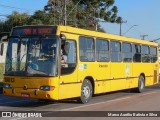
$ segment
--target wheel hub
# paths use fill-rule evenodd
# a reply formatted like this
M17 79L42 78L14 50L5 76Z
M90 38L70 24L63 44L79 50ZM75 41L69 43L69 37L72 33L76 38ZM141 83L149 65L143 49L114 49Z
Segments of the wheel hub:
M87 98L90 96L90 90L88 86L87 86L83 87L83 88L82 92L84 97Z

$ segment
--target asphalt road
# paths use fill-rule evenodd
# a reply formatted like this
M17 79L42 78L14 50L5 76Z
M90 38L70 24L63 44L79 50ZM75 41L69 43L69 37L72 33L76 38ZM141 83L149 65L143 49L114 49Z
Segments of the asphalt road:
M33 99L19 98L11 97L7 97L0 94L0 111L47 111L47 112L46 112L42 114L49 115L49 116L54 114L49 112L48 111L71 111L70 113L77 114L78 116L78 112L76 113L75 111L94 111L93 115L95 115L95 111L160 111L160 86L159 84L151 87L147 87L143 93L134 93L127 90L128 91L121 91L110 93L94 96L91 101L87 104L82 104L78 103L74 100L65 100L57 102L41 102L37 100ZM21 119L29 119L27 118L2 118L5 120L12 119L16 120ZM69 118L59 118L53 118L55 119L62 120L60 119L74 120L75 118L75 117ZM97 120L97 116L95 119L95 117L93 118L87 118L88 119L95 120L93 119ZM98 119L108 119L105 117L101 117ZM84 120L86 118L76 118L77 119L82 119ZM160 118L155 117L154 120L156 119L160 119ZM49 117L46 119L54 119ZM40 120L40 118L33 118L36 119ZM132 118L128 120L135 119L136 118ZM144 119L146 120L146 118L141 118L139 119ZM111 119L115 119L113 118L108 118ZM122 118L118 118L123 120Z

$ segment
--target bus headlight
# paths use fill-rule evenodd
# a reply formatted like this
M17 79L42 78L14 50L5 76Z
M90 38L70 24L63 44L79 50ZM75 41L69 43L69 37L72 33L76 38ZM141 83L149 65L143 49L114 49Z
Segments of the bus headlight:
M41 85L40 90L47 91L55 90L53 89L56 87L52 86L42 86Z
M10 84L3 84L3 88L6 88L11 89L12 87L12 85Z

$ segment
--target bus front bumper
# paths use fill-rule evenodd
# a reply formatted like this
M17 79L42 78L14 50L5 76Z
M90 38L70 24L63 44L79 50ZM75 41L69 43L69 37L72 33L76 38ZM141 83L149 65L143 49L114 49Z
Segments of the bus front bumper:
M13 88L11 89L3 88L3 94L6 96L12 96L16 97L29 98L42 99L57 100L58 100L58 97L55 96L54 91L45 91L38 89L29 89L25 90L22 88Z

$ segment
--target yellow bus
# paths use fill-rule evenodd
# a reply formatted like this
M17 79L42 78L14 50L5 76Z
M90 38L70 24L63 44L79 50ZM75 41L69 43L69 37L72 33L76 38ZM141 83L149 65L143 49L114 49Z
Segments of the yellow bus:
M91 95L126 89L134 89L138 92L142 92L146 86L154 85L158 83L158 45L157 43L126 37L98 32L87 30L66 26L24 26L13 28L9 40L5 66L3 94L7 96L12 96L38 99L43 100L59 100L71 98L74 98L83 103L88 103L93 96Z

